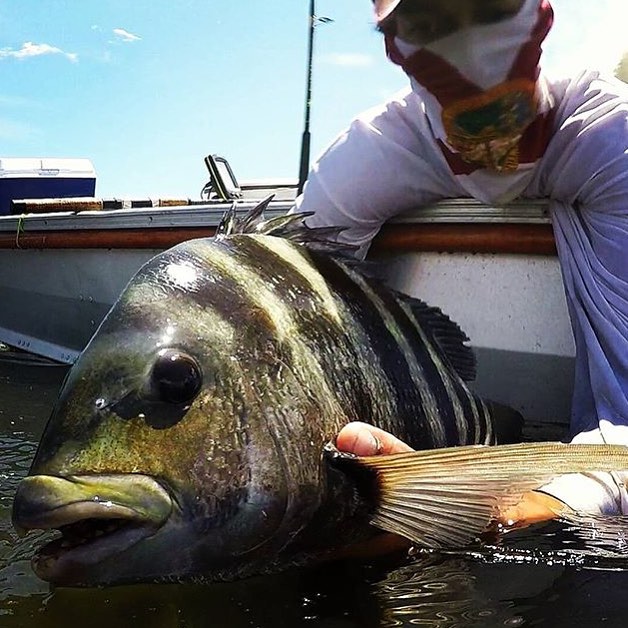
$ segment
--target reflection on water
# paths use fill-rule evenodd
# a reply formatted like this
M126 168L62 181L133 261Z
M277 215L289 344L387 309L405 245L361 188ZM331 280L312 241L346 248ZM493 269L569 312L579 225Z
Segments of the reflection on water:
M394 570L374 587L382 617L381 626L422 626L426 628L550 626L554 628L611 626L615 628L625 627L628 601L625 591L628 584L628 571L593 571L559 565L502 563L487 564L465 557L435 556L421 558Z
M57 391L66 372L65 368L44 366L28 367L18 361L6 360L0 361L0 626L8 625L8 618L20 599L26 601L33 596L45 596L48 592L48 586L37 579L30 569L30 557L37 542L44 534L30 535L20 540L11 526L11 509L14 492L19 481L27 472L36 448L36 444L55 399Z
M10 519L12 498L19 479L25 475L66 369L0 362L0 627L5 628L62 628L75 625L88 625L92 628L200 628L206 626L343 628L381 626L422 626L426 628L550 626L558 628L577 626L625 627L628 610L628 564L625 557L610 553L607 547L584 550L582 536L556 526L530 532L517 532L496 545L462 553L434 554L420 552L413 556L384 559L375 564L341 563L227 584L149 585L85 590L53 589L33 576L28 559L41 539L32 534L20 539L12 529ZM624 536L621 528L593 535L608 541Z
M523 618L514 611L510 602L503 602L491 595L485 596L478 589L471 565L463 559L444 559L438 556L415 561L404 567L397 569L374 587L381 605L383 626L423 626L433 628L443 628L457 626L484 626L491 625L518 626L523 624Z

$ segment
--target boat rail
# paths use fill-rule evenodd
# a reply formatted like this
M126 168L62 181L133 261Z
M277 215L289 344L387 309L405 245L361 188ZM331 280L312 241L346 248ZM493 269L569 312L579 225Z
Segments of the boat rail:
M23 248L163 248L191 238L212 236L230 202L218 201L170 206L157 201L150 206L115 209L30 213L0 217L0 249ZM470 199L448 199L430 206L402 213L384 225L374 242L372 252L377 255L411 251L510 253L552 255L556 253L546 200L520 200L504 206L489 206ZM271 201L267 212L269 216L285 213L294 205L292 201ZM237 211L245 213L258 202L254 199L237 200ZM63 207L72 207L65 199Z

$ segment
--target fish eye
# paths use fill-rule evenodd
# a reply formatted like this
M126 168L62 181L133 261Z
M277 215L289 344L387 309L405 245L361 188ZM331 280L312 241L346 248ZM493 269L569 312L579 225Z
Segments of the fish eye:
M181 351L174 349L168 349L160 352L152 368L150 376L150 386L152 394L160 401L171 404L182 405L190 402L199 394L202 384L202 373L198 362L191 356Z

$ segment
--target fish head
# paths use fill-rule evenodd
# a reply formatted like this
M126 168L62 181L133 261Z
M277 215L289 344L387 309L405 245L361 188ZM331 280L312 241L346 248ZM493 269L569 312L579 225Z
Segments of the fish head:
M22 481L14 501L13 518L16 529L59 529L62 537L44 547L34 559L34 570L43 579L59 585L96 585L140 581L183 579L200 575L208 579L227 579L263 570L294 534L296 517L303 514L301 495L314 505L320 492L322 446L327 437L314 415L320 410L282 363L281 344L265 310L249 300L224 267L230 263L232 241L191 241L155 257L131 281L69 373L42 438L28 477ZM288 459L298 470L290 473L286 466Z

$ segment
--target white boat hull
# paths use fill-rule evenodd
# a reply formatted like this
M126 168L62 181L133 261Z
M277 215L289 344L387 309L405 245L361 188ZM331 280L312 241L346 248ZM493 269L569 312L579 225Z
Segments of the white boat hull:
M478 371L474 387L481 395L517 408L525 416L540 421L551 421L569 416L573 378L573 366L575 350L557 257L455 253L412 253L403 255L388 265L388 282L398 290L419 297L428 303L439 307L458 323L469 337L477 357Z
M23 350L61 362L70 364L74 362L126 284L144 262L159 251L154 250L84 249L14 250L0 249L0 268L11 270L0 273L0 341Z

